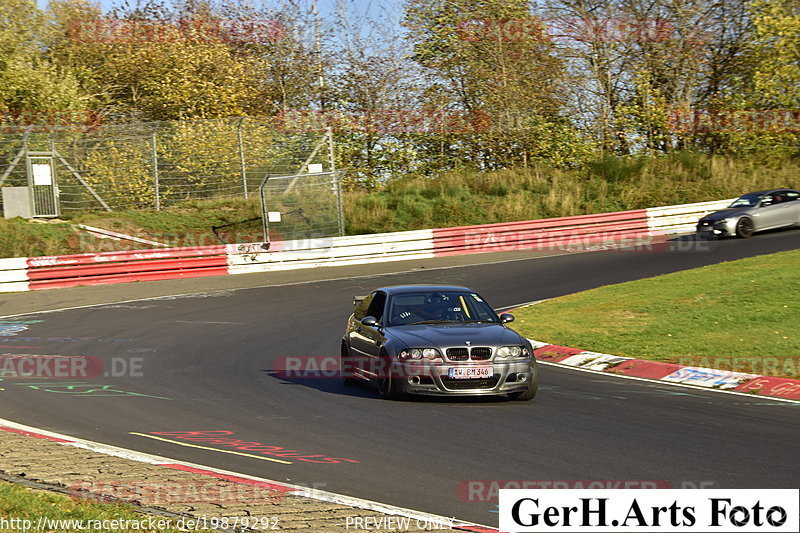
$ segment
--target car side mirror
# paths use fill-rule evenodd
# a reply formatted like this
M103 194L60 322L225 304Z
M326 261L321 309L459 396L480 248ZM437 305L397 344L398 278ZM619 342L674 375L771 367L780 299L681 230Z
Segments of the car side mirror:
M504 323L509 323L515 320L515 316L509 313L504 313L500 315L500 317L501 323L506 324Z
M375 317L371 316L366 316L359 322L363 325L369 327L374 327L378 324L378 320Z

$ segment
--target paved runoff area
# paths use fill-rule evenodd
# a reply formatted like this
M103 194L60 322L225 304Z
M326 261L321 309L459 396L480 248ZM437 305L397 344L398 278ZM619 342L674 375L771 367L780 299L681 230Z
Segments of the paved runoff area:
M24 484L33 489L57 491L76 498L92 501L118 501L137 504L154 522L193 529L254 531L267 530L316 532L373 531L454 531L447 520L402 516L285 493L279 485L249 484L223 474L217 476L173 469L114 456L20 433L0 431L0 479Z
M23 484L35 490L48 490L91 501L114 501L136 504L143 514L143 525L150 524L154 530L164 529L163 525L189 530L250 531L299 531L317 533L356 531L390 532L431 531L496 531L421 513L408 512L369 502L350 504L337 503L334 495L303 496L278 484L273 485L230 474L194 468L167 467L72 445L31 432L7 428L0 432L0 479ZM443 258L421 262L412 261L222 277L146 282L52 290L3 295L0 301L0 315L6 316L186 293L277 285L437 268L447 268L496 261L508 261L552 254L529 252L505 252ZM1 531L23 531L8 519L0 525Z

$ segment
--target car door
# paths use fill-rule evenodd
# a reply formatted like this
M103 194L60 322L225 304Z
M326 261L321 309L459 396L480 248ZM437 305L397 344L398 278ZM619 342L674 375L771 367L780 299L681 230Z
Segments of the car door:
M776 193L773 193L762 196L759 207L755 209L752 216L756 230L763 230L777 227L781 225L782 216L785 212L779 197Z
M364 298L361 302L355 309L349 320L347 328L347 342L350 348L349 352L351 357L351 370L363 375L362 369L366 359L367 342L363 332L363 325L359 322L367 316L367 311L375 295L374 292Z
M778 214L776 218L777 225L784 226L790 226L800 222L800 202L797 200L800 195L797 191L786 190L778 192L775 196L778 201L776 205Z
M387 299L387 295L381 291L377 291L367 310L367 316L372 316L379 322L374 326L368 326L362 325L361 333L364 347L364 364L361 369L365 375L373 379L379 377L382 362L380 358L381 349L386 342L386 338L384 334L385 311Z
M356 310L349 326L349 342L353 359L354 370L368 377L374 377L375 361L380 353L380 347L386 342L381 325L383 318L386 300L386 294L381 291L376 291L368 296ZM367 316L372 316L378 320L378 324L374 327L364 325L360 321Z

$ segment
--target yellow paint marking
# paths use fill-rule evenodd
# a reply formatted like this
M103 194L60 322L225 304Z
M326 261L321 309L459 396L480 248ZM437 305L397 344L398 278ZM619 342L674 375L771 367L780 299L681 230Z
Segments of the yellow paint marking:
M149 438L179 445L223 453L225 453L259 459L276 462L284 464L293 464L293 463L286 461L269 457L250 454L229 450L224 450L182 442L151 435L134 432L130 432L130 434Z

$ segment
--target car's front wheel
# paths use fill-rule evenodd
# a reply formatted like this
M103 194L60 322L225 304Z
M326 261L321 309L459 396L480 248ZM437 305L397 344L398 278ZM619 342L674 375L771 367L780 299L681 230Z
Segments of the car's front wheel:
M379 372L377 383L378 393L382 398L392 400L399 399L403 394L402 386L399 380L392 377L393 370L392 372L391 358L386 354L382 354L381 361L381 368Z
M526 390L521 391L507 394L510 399L516 401L528 401L533 399L536 395L538 391L538 379L536 375L534 375Z
M743 238L747 238L753 235L755 229L752 220L746 217L743 217L737 222L736 227L736 236Z

